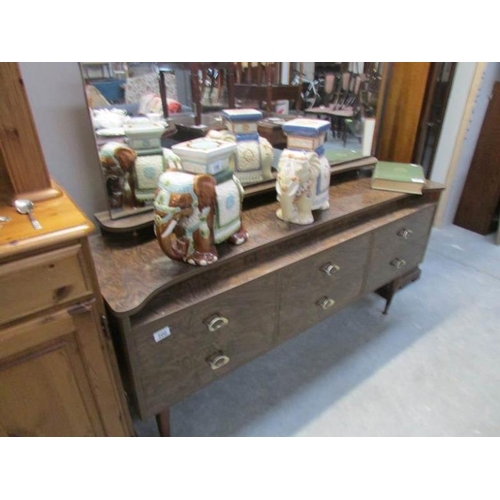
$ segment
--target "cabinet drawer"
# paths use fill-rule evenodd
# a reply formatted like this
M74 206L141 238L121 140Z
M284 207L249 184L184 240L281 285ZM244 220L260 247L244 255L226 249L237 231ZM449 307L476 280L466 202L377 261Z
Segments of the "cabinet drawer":
M320 285L306 281L299 284L295 279L285 276L281 283L281 298L279 340L283 341L303 331L333 314L359 295L362 287L365 268L364 263L350 274L338 280L331 280Z
M427 239L404 246L386 249L375 248L370 262L366 287L366 292L371 292L397 278L414 268L422 261L426 250Z
M2 292L0 300L0 325L18 318L78 299L92 292L92 286L84 269L82 250L80 244L35 256L0 266L0 288Z
M276 275L270 275L216 296L159 320L132 329L131 336L136 353L134 371L141 387L139 406L142 414L150 414L185 397L213 380L254 357L267 351L273 346L276 321ZM218 354L229 357L229 362L219 367L210 365L209 358ZM221 358L221 365L226 360Z
M288 267L281 274L282 291L285 295L290 292L294 294L296 289L303 289L309 293L325 289L342 280L347 276L366 266L368 258L370 235L366 234L335 246Z
M401 245L412 244L417 241L427 238L431 229L431 225L435 210L435 206L431 206L405 217L404 217L377 230L374 235L374 248L394 248L395 245Z

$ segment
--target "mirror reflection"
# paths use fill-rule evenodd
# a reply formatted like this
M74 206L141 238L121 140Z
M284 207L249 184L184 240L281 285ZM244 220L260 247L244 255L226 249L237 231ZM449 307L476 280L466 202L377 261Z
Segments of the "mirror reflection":
M170 149L173 145L208 135L220 140L228 140L228 136L237 137L236 129L225 119L224 109L253 109L260 113L251 132L269 141L273 149L273 169L277 164L281 150L286 147L286 137L282 130L282 123L298 116L326 119L332 124L325 141L325 154L332 166L370 155L383 67L381 63L339 63L335 62L307 63L235 63L85 62L80 65L108 197L111 218L119 218L143 211L151 210L158 177L166 168L177 167L177 160ZM247 186L262 181L259 177L247 176L242 183Z

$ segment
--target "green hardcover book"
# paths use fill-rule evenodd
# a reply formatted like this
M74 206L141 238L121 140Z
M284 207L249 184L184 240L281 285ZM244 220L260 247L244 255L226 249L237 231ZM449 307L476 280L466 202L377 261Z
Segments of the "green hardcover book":
M376 165L373 174L371 187L375 189L393 191L414 194L422 194L422 190L425 184L425 178L423 168L419 165L408 163L378 161Z

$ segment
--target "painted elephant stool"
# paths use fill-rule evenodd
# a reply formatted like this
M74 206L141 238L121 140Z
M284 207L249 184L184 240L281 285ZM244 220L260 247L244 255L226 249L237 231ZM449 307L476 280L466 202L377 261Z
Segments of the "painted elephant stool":
M186 262L192 265L203 266L216 262L218 258L218 253L215 245L227 241L237 245L244 243L249 238L241 220L241 209L243 197L243 189L241 184L228 167L228 158L236 146L220 141L211 141L203 138L176 145L176 152L181 158L183 170L190 169L191 171L168 170L160 176L154 202L155 216L155 233L161 248L166 255L172 259ZM200 173L192 173L195 169Z
M268 140L258 135L257 123L263 116L260 111L251 109L230 109L222 111L228 131L209 131L206 137L216 140L228 141L236 144L236 154L230 158L230 167L242 184L246 185L273 179L272 166L274 155L272 146Z
M276 186L280 207L276 213L277 217L285 221L301 225L311 224L314 220L312 211L317 209L324 210L329 209L328 190L330 179L330 168L327 160L326 163L316 152L297 151L285 149L280 156Z
M329 163L324 154L324 145L325 135L330 125L328 121L301 118L287 121L283 126L283 130L287 137L287 148L281 153L278 165L278 173L276 186L280 207L276 213L277 217L283 220L297 224L305 225L314 222L312 210L327 210L329 206L329 191L331 172Z
M117 142L108 142L101 147L99 151L99 157L105 182L108 199L110 208L121 208L128 205L134 206L134 169L137 156L136 152L131 148L123 143Z

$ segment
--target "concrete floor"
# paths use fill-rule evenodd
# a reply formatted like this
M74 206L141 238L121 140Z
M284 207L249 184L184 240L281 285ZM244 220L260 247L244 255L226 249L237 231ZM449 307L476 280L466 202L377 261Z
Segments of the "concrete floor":
M171 408L172 436L500 436L500 248L494 244L494 235L483 237L453 225L432 233L420 280L399 292L394 299L388 316L381 315L385 300L372 293L290 341L217 381ZM157 436L155 421L135 421L138 436Z

